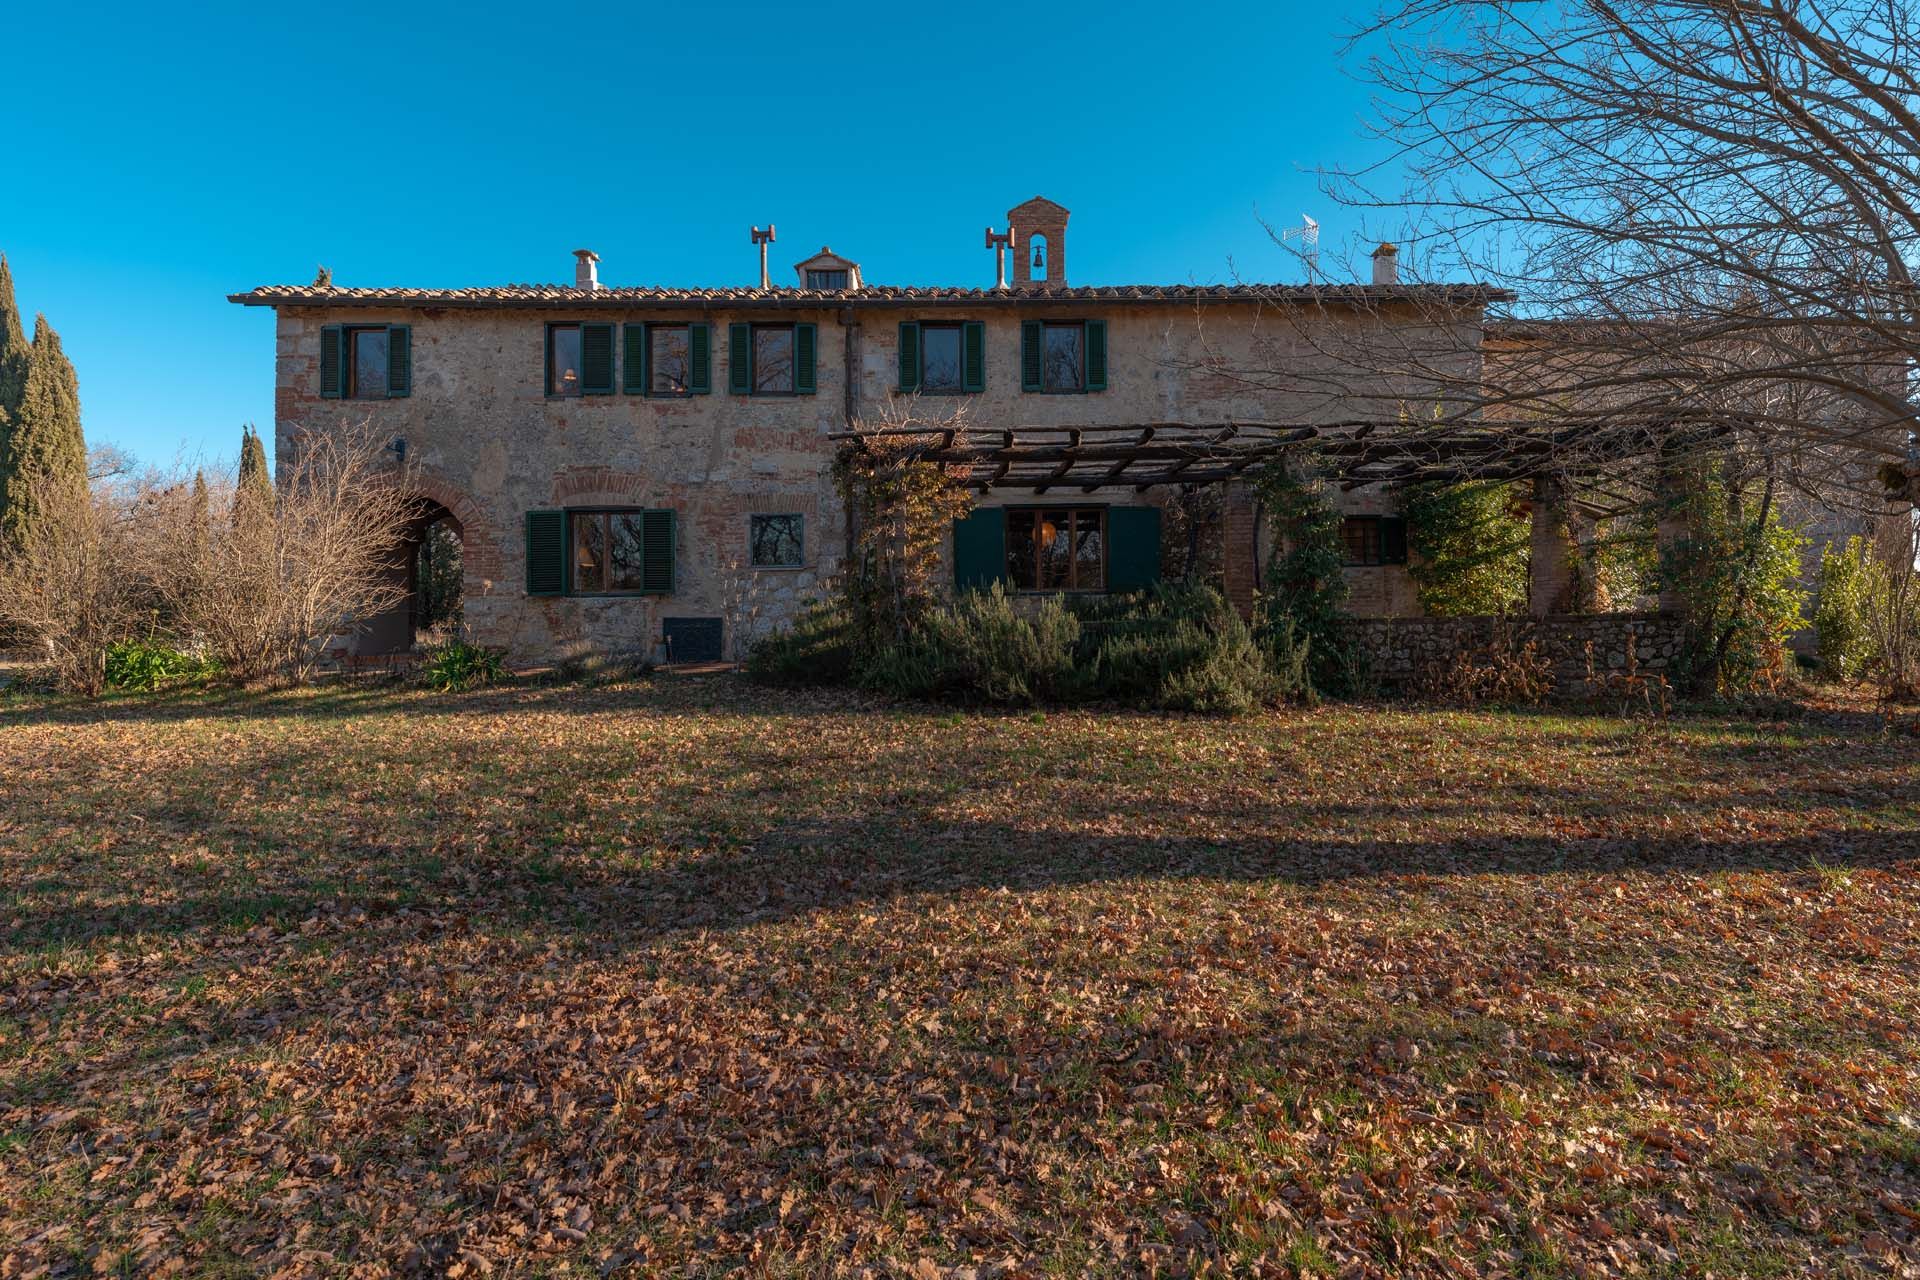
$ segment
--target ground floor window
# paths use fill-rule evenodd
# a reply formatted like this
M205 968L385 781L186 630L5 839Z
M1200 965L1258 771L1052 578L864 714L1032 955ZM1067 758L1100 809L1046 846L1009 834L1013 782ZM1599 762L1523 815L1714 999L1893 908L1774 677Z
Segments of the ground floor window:
M1006 511L1007 576L1015 589L1046 591L1105 591L1107 566L1106 509L1096 508L1019 508Z
M768 514L750 516L750 559L753 566L759 568L795 568L803 566L803 546L804 518L799 514Z
M1405 520L1398 517L1366 516L1349 516L1342 520L1342 561L1347 566L1375 566L1407 563Z

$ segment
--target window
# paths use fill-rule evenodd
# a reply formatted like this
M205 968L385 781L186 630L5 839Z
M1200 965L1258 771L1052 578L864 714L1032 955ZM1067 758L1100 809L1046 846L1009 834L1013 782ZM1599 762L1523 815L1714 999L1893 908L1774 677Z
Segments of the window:
M664 510L569 511L569 587L573 594L629 594L671 591L672 582L673 539L672 512Z
M674 396L691 394L691 338L688 326L653 325L648 328L648 359L651 376L650 394L657 396Z
M385 326L378 328L358 328L348 330L351 349L347 394L349 398L388 398L389 334Z
M1107 378L1106 322L1091 320L1087 321L1027 321L1022 324L1022 382L1025 392L1074 393L1105 390Z
M849 287L849 271L845 269L810 269L806 270L806 285L808 289L830 290L845 289Z
M755 394L791 394L794 390L794 334L792 328L755 325L753 329L753 389Z
M547 369L547 394L551 396L577 396L582 394L581 366L582 362L581 326L576 325L549 325L548 332Z
M921 389L925 392L939 394L957 394L963 391L961 360L961 330L959 325L925 325L921 327L922 345L922 365Z
M407 397L410 392L411 347L409 325L362 325L358 326L324 326L321 331L320 371L320 394L326 398L379 399Z
M1104 508L1059 509L1023 508L1006 511L1007 576L1016 589L1046 591L1103 591L1106 586L1106 512Z
M750 516L750 563L757 568L795 568L803 566L803 516L799 514L773 514Z
M1405 520L1398 517L1348 516L1342 522L1342 563L1349 566L1376 566L1407 563Z

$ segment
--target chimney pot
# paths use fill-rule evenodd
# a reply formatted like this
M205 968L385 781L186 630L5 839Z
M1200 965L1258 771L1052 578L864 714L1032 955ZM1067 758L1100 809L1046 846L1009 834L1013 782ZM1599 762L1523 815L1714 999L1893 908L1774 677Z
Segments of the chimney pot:
M601 287L597 278L597 263L600 257L590 249L578 249L573 251L576 258L576 289L596 292Z
M1397 264L1397 249L1392 243L1382 243L1372 254L1372 285L1377 286L1393 286L1399 283Z

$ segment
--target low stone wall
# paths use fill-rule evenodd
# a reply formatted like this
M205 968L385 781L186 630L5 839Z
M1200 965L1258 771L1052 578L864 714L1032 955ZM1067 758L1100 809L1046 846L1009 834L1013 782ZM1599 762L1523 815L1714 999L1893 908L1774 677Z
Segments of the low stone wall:
M1454 662L1460 655L1484 652L1503 631L1523 644L1530 638L1553 665L1556 694L1575 697L1586 691L1589 643L1596 674L1621 673L1627 669L1630 637L1634 662L1639 671L1650 674L1666 672L1680 655L1684 619L1671 613L1612 613L1531 618L1403 618L1349 619L1346 625L1367 659L1374 678L1385 690L1405 686L1430 665Z

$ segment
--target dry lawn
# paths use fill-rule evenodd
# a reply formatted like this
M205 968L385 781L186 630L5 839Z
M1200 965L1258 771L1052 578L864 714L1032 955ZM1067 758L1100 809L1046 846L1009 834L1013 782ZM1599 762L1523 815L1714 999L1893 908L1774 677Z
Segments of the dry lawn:
M524 687L455 696L375 688L69 704L16 695L0 707L0 1278L39 1275L1240 1275L1911 1275L1920 1260L1920 845L1920 740L1839 718L1629 720L1345 707L1229 721L1119 714L955 714L768 693L713 676L600 687Z

